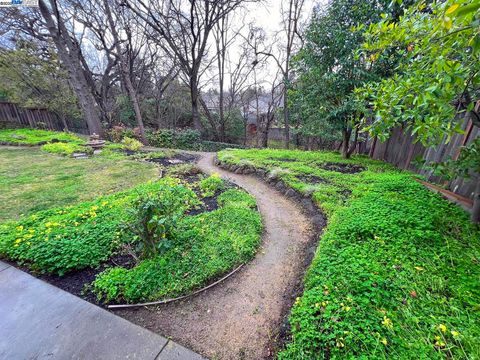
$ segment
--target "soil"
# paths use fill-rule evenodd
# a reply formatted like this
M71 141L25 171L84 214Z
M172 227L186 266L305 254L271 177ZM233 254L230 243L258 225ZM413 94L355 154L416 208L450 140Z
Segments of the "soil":
M99 305L96 300L96 296L86 287L94 281L96 276L107 268L115 266L122 266L129 269L135 265L135 261L133 257L129 255L115 255L96 268L87 268L69 273L63 276L59 276L54 274L40 274L30 270L27 266L22 266L12 261L5 259L1 260L24 271L46 282L81 298L94 304Z
M198 157L194 155L185 153L180 153L172 157L168 157L154 158L146 159L147 161L152 162L159 164L163 166L170 166L187 163L195 163L198 159Z
M224 178L243 188L256 198L265 228L261 246L255 258L236 273L222 283L196 296L181 301L159 306L113 311L118 315L147 328L170 338L210 358L217 359L267 359L272 357L280 345L287 328L286 318L295 298L300 294L303 275L315 251L318 234L309 220L295 202L256 177L230 173L213 165L213 154L203 154L198 164L201 170L207 173L217 172Z
M331 171L342 172L340 173L351 174L358 173L366 170L365 169L365 168L359 165L351 164L347 164L335 163L328 162L321 164L320 167L325 170Z
M302 176L297 176L298 179L303 182L309 184L314 184L312 185L319 184L326 184L330 183L329 181L323 178L316 176L310 175L308 176L304 175Z

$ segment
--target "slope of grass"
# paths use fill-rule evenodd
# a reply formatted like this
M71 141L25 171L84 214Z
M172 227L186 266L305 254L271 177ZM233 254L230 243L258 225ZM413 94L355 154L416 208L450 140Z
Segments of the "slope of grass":
M293 188L313 198L329 217L329 223L321 239L314 259L305 278L304 294L298 298L291 312L290 319L292 339L279 355L279 359L318 359L341 358L380 359L386 358L405 359L480 358L480 233L478 228L470 224L466 213L414 181L411 174L399 171L386 164L361 157L345 161L334 153L275 150L232 150L219 153L219 159L229 164L250 164L269 171L269 176L277 177ZM335 171L335 164L358 165L365 170L354 174L346 174Z
M120 156L113 161L107 157L98 156L85 160L77 160L48 154L34 148L25 149L17 148L0 148L0 212L0 222L10 219L18 219L22 213L26 215L53 207L69 205L84 201L91 200L100 195L117 192L126 189L155 178L158 172L153 164L143 163L132 161Z
M25 128L20 129L0 129L0 143L3 143L17 145L38 145L52 142L79 143L84 142L84 140L74 134L65 132L60 132L45 130Z

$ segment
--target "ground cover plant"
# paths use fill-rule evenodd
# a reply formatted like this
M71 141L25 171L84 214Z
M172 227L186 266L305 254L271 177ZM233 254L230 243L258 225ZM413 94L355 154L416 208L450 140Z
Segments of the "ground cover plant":
M55 156L44 152L36 148L0 148L0 207L0 221L18 219L21 214L28 215L41 210L75 204L84 201L92 200L101 195L118 192L155 178L159 171L154 164L144 162L132 161L118 154L113 162L111 156L96 156L86 160L76 160L72 158Z
M464 211L431 192L415 181L409 173L399 171L386 164L361 157L345 160L335 153L270 150L232 150L219 153L219 160L229 164L246 164L268 171L266 176L274 177L314 200L328 215L329 223L321 239L314 259L305 278L304 294L297 299L290 315L291 339L284 350L279 353L279 359L371 358L427 359L446 358L479 358L480 314L478 308L480 300L480 232L470 221ZM355 173L332 171L331 163L337 164L337 170L343 170L349 165L359 165Z
M19 204L16 213L10 209L4 222L0 224L0 257L13 261L35 273L61 276L87 269L98 269L99 275L92 285L86 284L100 301L128 302L149 300L189 293L253 257L259 244L262 226L254 198L220 179L218 175L206 176L191 168L171 172L175 177L167 177L108 195L98 196L98 186L94 197L90 192L90 200L81 202L65 198L58 198L44 203L42 211L25 211L28 215L18 216L19 208L26 208L28 204ZM34 149L15 149L0 149L0 153L7 161L1 162L9 176L2 185L7 190L1 195L24 185L30 188L34 179L46 184L45 178L37 179L39 170L52 169L48 176L50 183L60 169L64 170L55 187L45 189L53 194L61 185L70 189L72 197L78 200L82 174L91 186L91 178L88 173L100 165L118 168L121 160L138 168L153 169L158 173L158 167L145 161L132 161L122 157L112 162L110 157L95 157L87 161L56 157ZM112 267L110 259L118 256L130 258L122 266ZM44 191L31 194L37 206ZM217 204L213 209L205 209L203 202L208 200ZM72 172L73 184L66 183L66 172ZM124 179L126 170L130 175L133 171L125 167L119 175ZM22 196L22 190L17 189L16 196ZM9 196L4 203L15 202ZM155 153L166 157L169 152ZM18 171L23 168L24 175L19 176ZM186 170L188 181L182 180Z
M21 129L0 129L0 143L6 145L10 144L15 145L25 145L29 146L38 145L42 145L51 142L78 143L84 142L84 140L75 134L66 132L59 132L47 130L23 128Z

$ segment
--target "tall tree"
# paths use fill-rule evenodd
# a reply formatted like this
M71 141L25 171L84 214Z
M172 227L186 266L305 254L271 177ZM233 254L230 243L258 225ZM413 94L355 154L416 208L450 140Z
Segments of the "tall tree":
M135 14L145 21L158 36L158 44L178 60L180 68L187 80L190 89L193 126L198 130L202 128L199 111L200 99L199 81L205 66L209 61L205 62L210 38L213 28L230 13L240 6L246 0L225 0L221 1L199 0L153 0L149 1L137 0L124 0L124 4L130 8Z
M70 82L77 96L82 113L88 127L90 133L103 134L103 130L101 125L99 112L84 67L85 60L82 53L80 46L76 38L70 34L61 13L56 0L39 0L39 10L44 19L47 30L57 49L59 58L66 69L69 75ZM42 36L40 33L36 36Z
M361 57L356 56L356 52L364 41L362 29L355 29L358 25L371 23L380 19L380 15L385 9L385 4L381 1L371 0L359 2L354 0L332 0L325 9L316 8L307 30L304 47L297 55L295 63L295 70L299 75L293 94L294 99L300 112L299 117L303 119L302 131L310 135L314 134L327 138L342 138L342 154L345 158L349 157L355 148L362 107L356 100L353 94L355 87L375 78L389 67L380 62L374 66ZM349 146L351 135L355 131L353 146Z

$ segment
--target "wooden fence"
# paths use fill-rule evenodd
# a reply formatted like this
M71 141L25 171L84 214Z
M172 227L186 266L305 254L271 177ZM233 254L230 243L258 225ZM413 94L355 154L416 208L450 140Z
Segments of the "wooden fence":
M9 127L26 127L37 128L60 131L67 130L79 133L88 133L86 126L79 126L70 119L61 120L56 114L51 112L44 108L23 108L13 103L0 101L0 128Z
M389 139L383 143L374 138L369 140L361 146L361 153L368 154L373 158L383 160L393 164L399 168L413 171L425 176L427 181L443 184L446 188L459 195L467 198L472 199L476 182L480 180L479 174L473 174L470 179L457 178L451 181L446 182L434 174L432 170L425 167L417 167L415 159L421 159L427 163L440 162L450 159L457 159L463 146L471 144L474 140L480 136L480 128L473 126L472 119L468 118L464 120L462 127L464 134L455 134L448 143L444 140L437 147L426 148L418 142L415 142L415 137L401 127L394 129ZM480 108L480 101L476 108L477 112Z

